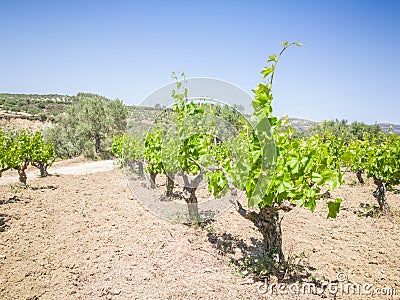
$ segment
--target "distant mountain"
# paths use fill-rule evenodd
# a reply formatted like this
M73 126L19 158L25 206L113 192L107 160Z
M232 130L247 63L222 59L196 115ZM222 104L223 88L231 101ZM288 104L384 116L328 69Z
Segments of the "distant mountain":
M316 123L316 122L304 119L296 118L289 118L289 125L298 130L303 132L307 131L310 127Z
M289 123L293 128L298 129L298 130L303 132L308 130L311 126L317 123L322 123L320 122L315 122L310 120L297 118L289 118ZM382 131L386 132L390 129L395 133L400 134L400 124L386 123L379 123L375 125L378 125L382 130Z
M384 131L386 132L390 130L390 129L395 133L400 134L400 125L396 124L388 123L378 123L377 125Z

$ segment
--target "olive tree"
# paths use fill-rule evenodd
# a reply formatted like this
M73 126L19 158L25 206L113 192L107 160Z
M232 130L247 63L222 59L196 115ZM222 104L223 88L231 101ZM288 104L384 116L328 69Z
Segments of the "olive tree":
M90 141L91 147L94 147L96 154L103 152L102 143L113 134L122 133L126 127L126 120L128 116L128 110L121 100L111 100L99 95L87 93L78 93L75 97L75 101L73 105L68 108L59 121L62 129L68 131L69 142L73 144L78 143L82 143L82 139L85 141Z

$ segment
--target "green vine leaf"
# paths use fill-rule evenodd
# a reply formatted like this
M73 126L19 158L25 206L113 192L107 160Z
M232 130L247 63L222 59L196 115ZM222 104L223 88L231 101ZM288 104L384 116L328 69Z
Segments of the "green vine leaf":
M327 218L336 218L338 213L340 209L340 207L342 200L341 198L336 198L336 200L335 201L331 201L327 203L328 205L329 212L328 213Z

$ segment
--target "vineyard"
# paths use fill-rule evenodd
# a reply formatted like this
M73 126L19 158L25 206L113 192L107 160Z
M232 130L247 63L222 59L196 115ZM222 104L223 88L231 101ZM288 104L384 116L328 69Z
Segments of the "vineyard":
M5 171L15 169L18 173L20 182L26 186L27 181L26 170L30 164L40 170L40 176L44 177L48 175L47 168L51 165L55 158L54 147L52 143L44 141L44 139L41 131L32 132L27 130L15 131L10 130L6 131L0 131L0 149L1 153L0 160L0 176Z
M133 299L193 299L260 299L260 283L312 284L323 291L325 282L334 282L342 272L350 282L391 289L389 298L400 291L398 261L400 245L398 241L400 218L400 136L393 127L383 129L357 122L331 121L306 126L301 130L294 129L288 118L276 117L273 112L273 83L279 61L289 48L301 47L299 43L283 42L281 52L269 56L261 72L262 80L253 91L253 115L245 115L236 108L207 101L189 99L185 74L171 74L176 86L172 93L173 105L169 107L145 108L128 108L119 100L110 100L99 95L79 93L76 97L55 100L68 107L53 116L54 126L43 130L4 128L0 130L0 174L14 172L21 184L11 186L1 185L0 244L1 279L0 296L5 299L22 298L29 299L76 298ZM52 164L80 155L93 159L115 158L116 170L96 174L76 176L49 176ZM185 210L178 217L148 208L179 203ZM229 203L229 210L222 214L214 207L204 209L204 201L211 198L217 203ZM27 168L38 168L40 177L27 183ZM9 109L11 95L0 94L4 111ZM304 299L319 299L323 295L304 295ZM324 289L325 296L334 298L336 294ZM350 298L364 299L361 294Z

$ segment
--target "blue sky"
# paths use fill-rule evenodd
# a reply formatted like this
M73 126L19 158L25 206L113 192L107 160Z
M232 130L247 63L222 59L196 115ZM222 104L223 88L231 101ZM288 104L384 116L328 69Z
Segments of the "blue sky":
M335 118L362 121L367 123L384 122L400 123L400 1L321 1L119 1L4 1L0 2L0 92L19 93L55 93L73 95L79 92L94 92L113 99L118 98L129 104L137 104L148 94L170 81L171 71L184 71L188 77L213 77L231 82L250 92L261 79L260 71L263 67L269 54L280 51L280 41L298 41L304 44L303 48L291 49L282 57L275 77L274 90L274 112L278 115L286 115L318 121Z

